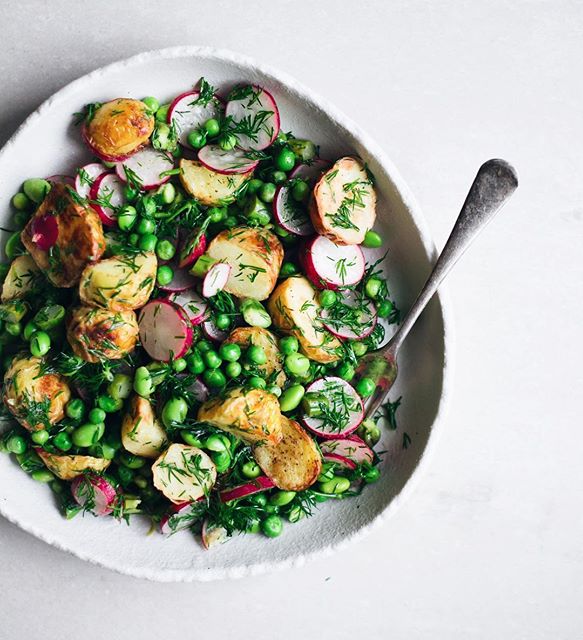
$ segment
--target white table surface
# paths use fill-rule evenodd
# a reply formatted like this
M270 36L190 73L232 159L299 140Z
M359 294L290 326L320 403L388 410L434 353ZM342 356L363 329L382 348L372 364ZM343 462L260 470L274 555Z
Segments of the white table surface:
M522 183L513 201L487 230L451 276L448 288L455 307L457 343L455 391L445 428L428 473L399 513L359 545L295 571L230 582L203 584L156 584L122 576L90 565L50 547L0 519L0 638L8 640L121 638L317 638L466 639L481 638L581 638L583 634L583 425L581 421L582 378L583 126L583 4L575 1L397 1L293 0L232 2L215 0L31 1L7 0L0 5L2 40L0 59L0 143L4 142L24 117L55 90L93 68L145 49L184 44L214 45L244 52L297 76L372 132L394 160L419 200L438 245L442 245L478 166L488 157L505 157L517 166Z

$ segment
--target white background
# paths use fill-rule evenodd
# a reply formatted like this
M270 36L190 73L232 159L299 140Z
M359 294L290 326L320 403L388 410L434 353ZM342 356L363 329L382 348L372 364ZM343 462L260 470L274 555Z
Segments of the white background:
M397 515L359 545L298 570L228 583L194 584L154 584L114 574L57 551L0 519L0 639L188 638L382 638L400 639L581 638L583 634L583 425L581 419L583 276L583 4L573 1L435 1L221 0L27 1L3 0L0 5L1 44L0 55L0 143L4 142L26 115L54 91L93 68L143 50L182 44L212 45L234 49L281 68L335 103L379 140L401 171L420 202L438 245L442 246L478 166L489 157L504 157L516 165L522 182L514 199L472 248L450 277L449 290L454 303L457 340L455 392L437 452L418 489Z

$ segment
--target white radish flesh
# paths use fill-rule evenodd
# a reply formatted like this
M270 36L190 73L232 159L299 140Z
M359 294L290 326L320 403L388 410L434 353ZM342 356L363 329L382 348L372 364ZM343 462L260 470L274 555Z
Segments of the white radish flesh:
M335 289L356 284L363 278L366 266L364 254L358 245L337 245L326 237L317 235L307 244L306 249L302 254L303 265L307 276L317 288L324 288Z
M221 174L244 174L253 170L258 165L258 160L249 159L249 152L239 149L234 149L227 151L222 150L218 145L207 145L200 150L198 154L198 160L209 169Z
M346 458L357 464L361 464L365 463L372 464L374 458L374 454L372 450L366 443L356 436L351 436L348 438L335 439L326 441L321 444L321 451L324 456L333 455Z
M209 298L215 296L219 291L223 290L228 280L231 270L231 266L226 263L220 262L214 264L205 275L203 282L202 293L205 298Z
M330 309L323 309L320 315L323 325L335 336L342 339L361 340L369 336L373 331L377 322L376 310L372 301L353 291L342 292L342 299L340 303L344 312L338 315L338 305L334 307L335 313L331 313Z
M143 347L152 359L167 362L182 357L188 350L192 343L193 335L192 324L184 311L177 305L164 298L148 302L142 309L138 320L140 340Z
M193 502L184 502L179 504L173 505L167 514L160 520L160 530L162 534L169 535L188 528L192 526L200 517L200 509L198 505L199 501Z
M74 182L75 189L80 196L85 199L90 197L91 190L97 178L98 178L109 171L102 163L90 163L78 169Z
M318 417L304 416L303 421L306 427L321 438L336 438L349 435L356 430L362 421L364 414L364 408L361 398L353 387L343 379L332 376L315 380L307 389L307 393L321 393L326 402L331 414L335 416L335 424L331 424L329 420L325 421Z
M74 479L71 484L71 491L75 500L80 506L88 508L91 512L98 516L105 516L112 512L117 500L117 492L115 487L105 477L95 474L85 474Z
M158 285L161 290L169 292L180 292L185 291L193 287L197 281L195 277L185 268L179 268L174 261L170 265L173 270L173 276L171 281L163 285Z
M193 326L201 324L209 314L209 309L207 304L196 292L191 289L173 293L167 298L172 302L180 306L184 311L190 320Z
M181 94L173 100L168 110L168 123L174 126L178 135L178 139L181 145L191 147L188 142L188 133L199 128L209 119L216 119L220 118L223 108L223 106L217 97L213 98L206 104L199 102L200 94L198 91L194 91Z
M274 488L275 484L271 479L266 476L260 476L255 479L247 483L221 491L220 494L220 498L223 503L249 496L261 492Z
M269 92L259 86L253 85L247 87L243 87L232 92L232 97L227 103L225 115L231 118L236 128L241 129L241 133L236 131L239 148L247 150L262 150L268 147L276 138L280 129L280 116L275 100Z
M202 324L202 328L205 335L210 339L217 342L222 342L229 337L229 332L219 329L216 325L212 320L207 320Z
M98 202L91 204L97 212L103 224L107 226L113 226L116 224L115 209L121 206L124 202L124 192L125 184L116 174L106 173L98 177L95 181L90 192L90 199Z
M162 151L149 147L145 147L129 158L116 164L116 172L121 181L128 183L134 181L142 188L146 190L150 190L156 188L170 179L170 175L163 175L174 168L174 162L171 156Z

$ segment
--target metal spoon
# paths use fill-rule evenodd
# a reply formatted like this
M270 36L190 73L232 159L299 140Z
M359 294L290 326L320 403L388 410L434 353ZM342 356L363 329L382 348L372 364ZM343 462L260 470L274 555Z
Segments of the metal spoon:
M451 233L433 269L419 295L402 322L397 331L383 350L372 352L364 356L357 370L358 378L369 377L376 383L376 390L367 403L365 418L372 418L384 401L397 376L397 355L400 347L423 310L447 274L478 234L496 214L509 198L518 186L517 174L512 166L503 160L495 159L486 162L481 166L472 185Z

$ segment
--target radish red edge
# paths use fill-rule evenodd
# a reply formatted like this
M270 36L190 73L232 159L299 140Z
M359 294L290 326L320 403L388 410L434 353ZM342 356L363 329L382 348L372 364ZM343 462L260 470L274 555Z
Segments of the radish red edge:
M89 139L87 133L86 126L85 123L82 127L81 134L83 140L92 153L101 160L107 162L118 162L123 161L127 159L133 155L142 148L143 145L135 150L128 154L115 156L103 154L93 145Z
M130 170L133 174L140 187L145 190L153 190L164 184L170 180L170 175L161 175L174 168L174 162L172 158L169 154L153 149L153 147L146 146L125 160L117 163L115 168L117 176L125 183L130 182L126 170Z
M357 464L367 463L371 464L374 460L374 451L359 437L353 434L345 438L334 439L325 441L321 444L321 448L323 455L338 455L342 457L347 458Z
M160 298L149 302L142 308L138 321L140 340L145 351L155 360L167 362L173 359L181 358L191 346L193 338L193 328L189 318L181 307L167 299ZM159 319L161 324L156 324Z
M179 268L184 268L191 265L205 252L207 245L206 235L202 231L201 229L194 229L184 240L181 247L178 264Z
M107 172L99 176L94 182L90 191L90 199L95 201L95 200L99 199L99 190L104 180L114 178L119 181L119 185L123 184L115 173ZM111 211L110 207L105 207L95 203L91 203L91 205L98 214L103 224L107 226L116 226L116 219L107 211Z
M255 111L265 113L271 109L273 123L272 124L271 135L266 136L268 125L267 118L263 123L263 128L259 131L256 141L246 136L239 136L239 145L241 149L260 151L265 149L271 145L276 139L281 127L281 123L279 111L277 104L272 94L264 88L258 85L251 85L251 88L255 91L258 98L253 100ZM231 116L235 124L241 120L235 119L235 114L239 109L238 103L245 101L248 96L242 98L229 100L226 105L225 114L227 117ZM254 117L250 113L246 113L244 117L250 118ZM265 102L269 102L269 105L265 105L262 93L265 97ZM252 111L250 108L246 111Z
M195 506L196 504L205 498L201 498L194 502L185 502L173 505L160 522L160 530L163 535L171 535L181 530L186 529L193 525L201 514Z
M366 262L361 248L357 245L351 245L343 246L337 245L324 236L318 235L305 243L304 251L300 251L300 259L307 277L318 288L336 290L342 287L355 285L362 280L366 269Z
M271 489L275 487L274 482L266 476L260 476L255 479L241 485L232 488L226 489L220 492L220 498L223 503L238 499Z
M95 474L87 474L74 478L71 484L71 492L75 500L81 507L85 507L89 503L89 510L97 516L102 516L109 515L113 510L118 496L116 488L105 477Z
M357 465L356 463L348 458L338 454L332 453L323 453L323 459L328 462L332 462L350 470L356 469Z
M216 173L225 175L238 174L246 174L252 172L260 161L248 159L245 155L246 152L240 149L235 149L228 151L224 151L217 145L207 145L198 151L198 160L208 169Z
M186 98L200 95L200 91L196 90L192 90L183 93L175 97L170 103L167 114L167 124L172 125L174 113L182 101ZM225 101L216 94L213 95L219 106L219 113L213 115L212 112L205 114L198 125L195 124L190 127L190 130L202 125L207 119L220 115L221 110L224 110ZM192 149L193 147L188 143L187 138L189 131L179 131L178 132L179 143L183 146Z
M205 301L194 291L190 290L183 291L170 293L167 299L181 307L190 320L193 326L196 326L205 321L209 314L209 308Z
M211 267L204 277L202 289L202 294L206 299L214 296L226 286L231 271L231 267L229 264L222 262L218 262Z
M173 275L172 279L169 283L162 285L158 285L159 289L168 292L176 293L185 291L192 288L196 283L196 278L185 268L181 268L174 263L169 264L173 270Z

